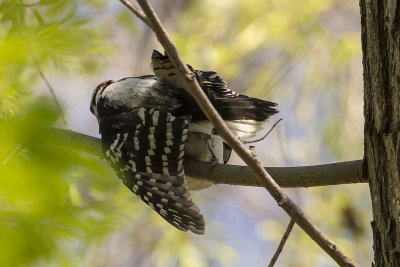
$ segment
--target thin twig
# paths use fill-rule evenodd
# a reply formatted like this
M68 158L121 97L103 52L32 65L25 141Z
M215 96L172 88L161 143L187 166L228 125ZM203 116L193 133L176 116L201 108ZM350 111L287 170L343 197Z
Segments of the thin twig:
M22 150L24 146L22 144L18 144L12 152L11 150L11 153L2 161L1 166L5 166L9 160L11 160L18 152Z
M244 141L244 144L254 143L264 140L272 131L279 122L283 120L281 117L277 122L274 123L274 124L268 132L262 137L258 139L249 141Z
M273 267L277 260L288 238L293 227L295 222L294 223L293 219L290 219L290 221L284 234L278 246L276 251L271 260L268 266L269 267Z
M59 102L54 90L47 78L42 71L39 66L35 58L32 55L33 60L37 70L43 81L44 81L52 95L53 99L55 102L60 112L61 117L66 127L70 132L72 130L70 129L67 121L64 115L64 113ZM74 170L78 178L81 178L80 173L79 175L78 169L76 164L74 164Z
M329 255L341 266L358 266L354 262L341 251L305 214L281 189L257 159L254 159L250 152L233 134L211 103L198 83L194 75L189 69L178 52L167 32L147 0L137 0L137 1L146 15L148 21L160 42L164 48L173 64L178 70L178 74L186 81L187 87L207 117L213 125L215 130L224 140L243 160L256 175L257 183L264 186L275 200L304 231Z
M64 115L63 111L53 88L39 66L35 58L32 56L33 61L38 72L41 78L48 88L52 96L52 97L58 108L62 119L67 128L69 128L67 121Z
M122 3L138 17L143 22L148 26L151 28L152 28L148 21L148 20L144 12L142 11L135 5L128 0L120 0L121 4Z
M54 91L44 74L42 72L35 58L32 56L33 61L38 72L42 79L46 84L49 89L56 104L60 112L62 118L68 129L68 125L67 122L64 117L63 114L61 107L58 101ZM16 148L2 161L1 165L4 166L6 165L9 160L13 158L16 154L24 148L24 145L20 144L18 144Z

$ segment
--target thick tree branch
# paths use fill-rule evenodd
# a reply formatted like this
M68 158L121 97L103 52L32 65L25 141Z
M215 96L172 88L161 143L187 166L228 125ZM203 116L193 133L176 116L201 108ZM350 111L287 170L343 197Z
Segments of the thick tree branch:
M287 167L269 167L265 169L273 176L275 181L279 186L288 188L303 187L309 187L344 184L359 183L368 183L362 179L362 160L354 160L356 161L341 162L321 165L309 166ZM211 173L209 170L210 166L209 163L196 160L186 159L184 161L185 173L193 178L207 180L217 184L224 184L248 186L258 186L257 181L252 171L246 166L219 164L218 163ZM62 139L71 141L87 152L98 156L102 155L100 139L83 134L67 130L57 129L53 129Z
M276 201L303 230L329 255L341 266L356 266L356 264L339 249L305 214L281 189L257 159L253 157L249 150L234 136L213 106L205 94L192 73L182 59L167 32L147 0L137 0L137 1L146 15L148 21L156 35L175 67L177 67L179 76L185 79L187 87L207 117L213 125L216 131L225 141L244 161L254 173L258 184L264 186Z

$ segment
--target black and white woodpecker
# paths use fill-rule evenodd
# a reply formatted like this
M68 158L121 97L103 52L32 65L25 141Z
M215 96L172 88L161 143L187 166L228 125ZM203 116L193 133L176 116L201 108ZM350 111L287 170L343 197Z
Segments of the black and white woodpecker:
M189 230L197 234L204 234L205 226L204 218L196 204L191 200L188 190L205 188L213 184L206 181L195 182L195 180L185 176L183 161L185 157L212 163L226 163L230 156L231 148L214 132L213 127L194 99L185 87L185 82L179 78L178 72L166 55L153 50L152 59L152 66L155 75L136 77L129 77L116 81L109 80L98 85L92 95L90 110L98 119L103 151L106 159L123 183L168 222L182 231ZM275 103L241 95L229 89L226 82L216 72L195 70L188 65L211 102L232 131L241 140L254 136L270 116L278 112L275 108Z

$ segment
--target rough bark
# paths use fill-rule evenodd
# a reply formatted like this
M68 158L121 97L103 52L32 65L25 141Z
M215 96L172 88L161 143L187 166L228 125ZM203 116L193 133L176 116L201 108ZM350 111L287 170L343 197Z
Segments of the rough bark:
M372 225L374 244L374 256L375 266L400 266L400 142L400 0L360 0L362 31L363 60L364 74L364 111L365 121L364 160L363 175L365 180L369 179L372 203L373 215Z

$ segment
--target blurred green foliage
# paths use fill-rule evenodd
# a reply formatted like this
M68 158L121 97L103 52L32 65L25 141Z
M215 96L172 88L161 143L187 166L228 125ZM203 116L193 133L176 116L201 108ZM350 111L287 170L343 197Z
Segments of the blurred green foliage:
M0 1L0 21L2 26L0 30L0 78L1 82L0 89L2 114L8 111L12 112L16 108L20 109L23 101L30 101L26 94L31 94L35 84L39 77L35 67L35 60L43 69L50 64L56 65L59 70L68 69L71 65L78 66L87 72L95 70L95 56L102 52L101 42L106 43L101 38L102 34L100 28L90 26L88 18L82 10L86 1L70 1L64 0L50 1L42 0L28 4L24 1L5 1Z
M85 193L88 198L100 188L100 196L104 197L104 187L116 186L112 181L104 179L103 173L111 174L106 170L93 158L78 152L79 148L73 149L75 144L69 144L53 133L50 128L56 121L59 115L56 106L46 99L38 99L33 101L26 110L16 113L12 119L6 122L1 122L1 134L0 153L2 161L0 167L0 233L1 237L0 246L0 266L9 266L22 265L33 262L44 256L49 258L58 245L58 241L70 236L81 236L83 241L88 242L94 237L98 237L106 232L110 218L104 221L104 216L97 216L96 213L106 213L110 216L107 210L107 205L97 206L91 203L88 199L84 201L77 199L77 195L83 196L83 191L77 193L85 183L90 189ZM81 181L77 176L76 165L89 166L92 179ZM60 142L67 146L59 146Z
M51 67L64 74L72 70L85 75L101 70L97 64L99 56L112 52L106 36L111 27L106 21L96 22L96 16L104 8L104 1L40 1L32 3L21 1L0 1L0 10L0 108L0 266L26 266L61 265L65 266L102 265L114 258L104 251L102 242L118 228L133 232L128 242L140 243L145 255L155 253L154 262L160 266L178 261L185 266L205 266L208 258L227 263L234 261L235 253L228 245L213 243L219 248L216 252L203 242L194 247L187 235L174 230L155 214L149 212L149 208L138 201L133 194L123 187L105 161L85 153L75 143L69 143L52 131L50 127L65 127L60 119L62 114L53 99L38 95L35 91L41 81L38 68L44 72ZM116 16L119 24L132 33L135 29L131 16L124 8ZM161 244L155 248L152 242L156 241L163 235ZM219 257L221 252L230 257ZM93 253L87 253L89 247ZM208 256L203 257L205 250Z
M102 52L101 39L103 30L93 27L81 8L85 7L85 1L40 1L32 3L25 1L0 1L0 10L0 101L0 255L0 266L11 266L31 264L43 258L51 259L67 237L79 238L83 244L103 235L108 231L114 213L110 213L111 204L98 205L99 200L106 197L105 189L119 186L114 180L105 178L113 175L98 159L79 152L79 148L67 143L51 132L50 127L59 126L59 112L52 99L38 97L34 91L40 78L36 66L44 69L51 64L62 71L72 66L88 72L93 71L95 56ZM83 170L89 179L81 179Z
M120 4L101 0L39 0L35 1L2 0L0 6L0 266L41 266L45 265L82 266L256 266L266 261L266 253L271 256L284 231L286 218L276 218L270 212L275 204L262 203L268 210L245 225L234 225L250 214L257 214L257 208L246 188L207 190L193 196L207 217L207 236L199 237L176 231L128 191L101 159L85 153L77 146L60 139L49 127L63 127L60 111L52 99L42 95L46 90L37 71L38 66L45 74L49 69L63 77L74 71L82 81L92 74L116 69L137 75L146 74L152 49L157 46L151 33ZM343 0L307 0L300 2L272 0L174 1L152 1L168 28L185 60L196 68L218 71L234 90L257 97L270 99L279 103L284 121L273 134L277 135L274 144L268 143L268 151L259 143L258 156L269 165L298 165L362 158L362 112L361 53L357 5ZM368 223L370 211L367 187L357 185L289 191L332 239L362 265L369 264L371 247ZM296 226L278 262L279 266L328 266L333 262ZM246 203L236 214L235 200ZM249 258L252 252L257 249L263 250L257 258ZM268 252L265 247L255 248L261 242L268 243Z

